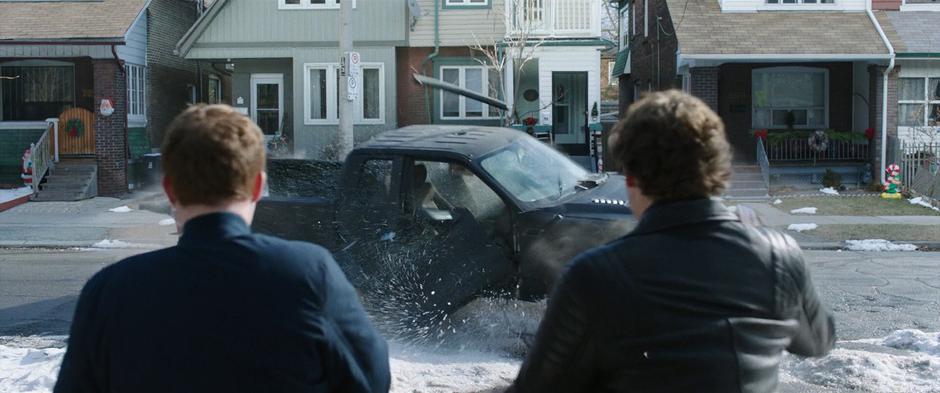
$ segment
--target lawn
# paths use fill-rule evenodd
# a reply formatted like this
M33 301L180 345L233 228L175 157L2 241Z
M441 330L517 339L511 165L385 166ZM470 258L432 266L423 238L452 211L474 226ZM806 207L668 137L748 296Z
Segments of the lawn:
M894 200L888 200L876 197L848 197L832 196L830 197L797 197L781 199L783 203L773 206L787 213L794 209L806 207L817 207L817 215L838 216L901 216L910 215L933 216L940 215L940 213L922 206L910 204L906 199Z
M822 237L832 241L856 240L871 239L884 239L892 241L915 241L940 242L940 226L924 225L823 225L815 230L804 232L804 234Z

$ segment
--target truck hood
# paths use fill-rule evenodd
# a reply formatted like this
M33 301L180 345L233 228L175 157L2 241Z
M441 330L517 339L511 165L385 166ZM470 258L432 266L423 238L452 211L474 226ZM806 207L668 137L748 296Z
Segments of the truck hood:
M557 206L547 209L558 214L588 218L618 220L626 219L633 214L629 205L624 175L609 175L605 182L593 188L579 192L574 196Z

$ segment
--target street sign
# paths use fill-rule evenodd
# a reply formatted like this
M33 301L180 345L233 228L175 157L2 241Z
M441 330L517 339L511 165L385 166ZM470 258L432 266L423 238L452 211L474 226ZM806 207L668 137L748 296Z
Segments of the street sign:
M351 75L347 76L347 81L346 85L347 89L347 101L354 101L357 99L358 87L358 77Z
M357 52L346 52L345 56L346 60L346 64L348 65L347 75L354 76L359 76L361 68L361 63L360 54Z

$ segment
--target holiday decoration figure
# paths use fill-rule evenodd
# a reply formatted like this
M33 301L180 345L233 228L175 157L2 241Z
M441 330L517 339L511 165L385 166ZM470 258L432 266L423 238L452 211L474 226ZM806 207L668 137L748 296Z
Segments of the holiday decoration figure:
M900 192L901 182L901 168L896 164L891 164L886 168L887 176L886 183L883 187L884 191L881 195L882 198L887 199L901 199L902 197Z
M33 178L32 171L33 173L31 154L31 149L26 149L23 154L22 159L21 178L26 186L33 186Z

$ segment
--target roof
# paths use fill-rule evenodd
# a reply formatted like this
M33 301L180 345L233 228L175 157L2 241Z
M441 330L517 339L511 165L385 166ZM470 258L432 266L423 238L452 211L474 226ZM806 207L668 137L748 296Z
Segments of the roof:
M486 154L506 145L527 134L517 130L507 128L464 125L414 125L384 132L377 135L368 141L357 146L356 150L369 149L446 152L463 156L472 159Z
M174 52L179 56L184 57L188 54L196 40L205 30L209 24L226 4L228 0L212 0L206 3L207 7L206 11L202 14L184 35L176 45Z
M97 40L123 40L128 30L147 5L150 0L102 0L93 2L89 1L0 2L0 44L3 40L22 41Z
M612 72L614 77L630 73L630 51L628 47L622 51L618 53L614 67Z
M940 13L928 11L875 11L876 15L896 53L940 53Z
M760 56L783 55L870 55L874 58L886 57L889 53L876 28L865 12L819 11L769 11L749 13L722 13L718 0L667 0L672 22L678 38L680 54L684 57L695 57L699 55L756 55Z

